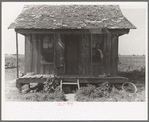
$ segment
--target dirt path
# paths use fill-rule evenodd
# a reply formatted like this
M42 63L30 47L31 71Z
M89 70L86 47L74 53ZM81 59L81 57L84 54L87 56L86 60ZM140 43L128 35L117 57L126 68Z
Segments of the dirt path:
M67 101L76 102L75 98L75 94L65 94Z

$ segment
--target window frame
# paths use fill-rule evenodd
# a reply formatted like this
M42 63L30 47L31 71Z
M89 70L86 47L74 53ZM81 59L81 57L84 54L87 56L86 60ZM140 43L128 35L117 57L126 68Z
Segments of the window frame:
M41 36L41 43L42 41L41 46L41 56L42 54L41 64L54 64L54 38L54 34L45 34ZM45 43L49 43L47 44L48 46L47 50L51 48L49 46L50 42L51 41L52 41L51 44L53 44L53 46L51 47L53 53L52 54L52 59L53 57L52 61L48 61L44 59L44 52L46 51L43 51L47 49L43 47L44 45L44 36L45 38L47 35L48 39L48 42L45 42ZM47 55L50 55L50 52L48 52Z

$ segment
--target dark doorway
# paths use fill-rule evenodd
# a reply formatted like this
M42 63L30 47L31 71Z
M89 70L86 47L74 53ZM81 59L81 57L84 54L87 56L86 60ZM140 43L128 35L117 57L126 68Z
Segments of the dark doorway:
M66 46L65 53L65 73L70 75L74 75L78 74L78 61L79 45L79 38L80 36L76 34L73 34L65 36L65 48Z

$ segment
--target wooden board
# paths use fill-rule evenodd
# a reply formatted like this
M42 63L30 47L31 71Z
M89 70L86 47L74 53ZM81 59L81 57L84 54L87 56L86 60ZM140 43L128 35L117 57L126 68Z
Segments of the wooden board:
M25 74L28 72L30 72L30 68L29 66L30 62L29 64L30 60L29 56L30 52L30 37L31 36L27 35L25 37Z
M32 72L32 44L31 35L29 34L27 35L25 35L25 73L30 72Z
M66 49L62 49L61 44L60 46L60 42L63 42L64 44L64 39L65 41L64 36L65 35L55 34L55 49L56 47L55 52L56 53L55 60L55 65L57 74L64 74L65 70L64 72L65 68L65 64L64 59L65 58L64 55L64 50ZM61 60L63 57L63 62L61 62Z
M117 58L118 54L117 55L118 51L118 40L117 35L113 35L112 37L111 50L112 54L111 52L111 75L116 75L117 73L117 60L118 56Z
M38 54L37 59L37 70L38 74L41 74L41 57L42 59L41 54L41 36L39 35L37 36L38 46L37 44L38 48L37 46L38 50L37 48L38 51L37 56Z
M118 48L119 44L118 46L119 38L117 34L116 47L116 75L118 71L118 68L119 58L118 53Z
M90 37L91 39L90 34L82 34L81 47L82 47L81 51L81 55L82 69L82 74L85 75L90 75L91 73L91 47L90 42L91 44L90 40L91 42Z
M33 63L33 50L32 39L32 35L30 33L30 46L29 57L30 63L29 61L30 72L33 72L33 67L32 69Z
M97 34L102 34L105 32L101 31L103 30L98 28L96 29L15 29L16 32L23 34L30 34L28 33L33 34L82 34L80 33L87 34L92 34L90 33Z
M32 62L32 70L36 75L37 71L37 59L38 61L37 56L37 44L36 35L34 34L32 34L32 48L33 46L32 51L33 51L32 60L33 64Z
M104 69L104 66L103 65L95 64L93 64L92 68L93 66L93 74L91 75L96 76L103 75L104 71L103 67Z
M111 66L111 35L109 34L107 34L106 45L106 56L105 54L106 58L106 74L110 74L111 72L111 68L110 70Z
M107 40L106 42L107 38L107 35L105 33L103 39L104 40L103 45L103 56L104 54L103 61L104 72L106 75L106 58L107 46L106 47L107 43Z

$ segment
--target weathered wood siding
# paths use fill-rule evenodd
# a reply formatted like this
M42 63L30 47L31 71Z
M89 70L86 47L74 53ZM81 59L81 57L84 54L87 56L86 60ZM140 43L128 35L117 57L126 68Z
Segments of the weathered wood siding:
M42 36L44 35L40 34L26 34L25 37L25 73L32 72L34 72L40 74L49 74L54 73L54 69L55 67L55 73L59 75L60 74L65 74L65 62L62 66L61 63L61 57L65 58L62 54L62 49L58 43L59 39L64 40L65 34L58 34L58 33L54 35L55 54L55 58L53 63L45 64L41 63L42 59L42 43L43 45ZM115 33L114 35L108 34L104 34L103 37L103 53L104 57L103 59L103 63L98 65L96 64L92 64L92 75L100 75L104 73L107 74L115 75L117 74L117 70L118 50L118 37ZM81 34L80 38L79 39L79 43L78 52L79 50L78 59L78 71L79 75L91 75L91 36L92 38L91 34ZM54 67L54 62L55 62L55 66Z
M110 74L111 72L111 34L107 34L106 43L106 52L105 57L106 55L105 64L106 64L105 69L106 74Z
M117 35L113 35L111 41L112 42L111 45L111 75L116 75L117 74L118 66L118 36Z
M41 72L41 65L42 67L41 62L42 58L41 49L42 51L41 46L42 45L41 42L42 44L41 39L41 35L39 33L37 36L37 60L38 58L37 63L37 72L41 74L42 70Z
M62 61L61 63L61 58L64 58L62 54L63 51L61 47L58 42L59 42L59 40L63 41L64 40L64 36L59 34L55 34L55 52L56 50L55 54L56 52L55 56L56 54L55 63L55 68L56 66L55 70L56 68L56 72L59 76L59 74L64 74L65 72L65 64L64 63L62 64L61 65Z
M79 60L80 62L79 65L80 63L79 68L80 71L79 72L83 75L90 75L91 73L91 51L90 38L90 34L82 34L82 39L80 41L80 59Z
M100 47L102 51L103 55L104 58L100 60L104 60L102 61L96 62L92 62L92 75L96 76L101 75L103 75L105 72L105 64L106 52L105 54L106 50L106 46L105 48L106 44L105 42L106 42L105 38L106 39L104 35L102 34L92 34L92 45L94 45L94 48L92 49L95 49L95 45L98 43L100 43L100 46L102 47Z
M31 41L30 36L31 38L30 34L29 34L25 36L25 73L30 72L31 72L31 56L30 58L31 54L29 53L33 53L31 51Z
M52 63L47 64L41 63L42 59L42 38L41 38L42 36L41 35L33 34L28 34L30 35L26 35L25 38L25 73L32 72L39 74L49 74L53 73L54 69L54 62Z

